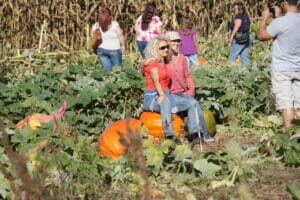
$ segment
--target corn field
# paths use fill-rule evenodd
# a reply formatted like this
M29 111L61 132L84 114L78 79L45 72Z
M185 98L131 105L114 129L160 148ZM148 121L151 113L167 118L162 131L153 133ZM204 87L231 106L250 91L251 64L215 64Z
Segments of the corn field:
M42 0L38 1L34 0L2 0L0 3L0 27L1 31L0 36L1 50L10 49L20 49L35 48L53 51L58 49L66 51L88 49L89 45L90 29L97 19L99 10L103 7L109 7L123 30L128 44L134 41L134 22L141 13L147 1L125 0L118 0L114 1L110 0L80 0ZM231 7L235 0L166 0L164 1L157 1L158 10L158 14L162 20L164 25L169 24L176 28L178 27L178 20L183 16L188 16L192 18L194 22L194 26L199 30L201 36L207 36L211 34L221 34L227 32L227 22L232 19ZM243 1L252 20L258 19L265 4L265 1L247 0Z

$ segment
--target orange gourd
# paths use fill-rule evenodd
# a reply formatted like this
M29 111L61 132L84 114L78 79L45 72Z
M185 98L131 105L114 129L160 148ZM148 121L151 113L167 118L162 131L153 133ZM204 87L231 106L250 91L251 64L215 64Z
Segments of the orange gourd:
M151 112L143 112L140 117L140 121L147 127L149 135L159 138L164 139L166 138L164 132L162 125L162 121L161 116L159 113ZM172 122L175 135L179 135L184 134L183 127L184 127L184 123L182 119L176 114L172 114Z
M199 58L198 61L200 64L203 64L207 62L208 61L204 58Z
M98 155L101 156L107 156L113 158L119 158L127 149L127 147L122 144L121 143L120 138L121 140L121 136L129 145L130 143L129 134L136 134L141 133L142 128L142 124L140 120L136 120L136 119L131 118L129 119L125 119L117 121L113 123L107 127L99 138L98 143L99 141L99 151Z
M49 122L49 119L45 120L39 120L39 118L43 118L43 117L47 116L47 115L39 113L36 113L32 114L33 115L27 117L23 120L19 121L16 126L18 128L20 128L24 126L29 125L29 127L33 130L35 130L42 125L40 124L44 122Z

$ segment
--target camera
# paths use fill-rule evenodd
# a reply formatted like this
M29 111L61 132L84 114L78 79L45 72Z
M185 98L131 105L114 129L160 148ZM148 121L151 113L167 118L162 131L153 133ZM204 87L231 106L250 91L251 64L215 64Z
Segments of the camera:
M282 1L283 0L269 0L267 4L269 8L269 12L271 13L273 18L277 17L275 15L275 7L280 7L280 5Z
M275 8L273 7L269 7L269 12L273 15L271 16L275 17Z

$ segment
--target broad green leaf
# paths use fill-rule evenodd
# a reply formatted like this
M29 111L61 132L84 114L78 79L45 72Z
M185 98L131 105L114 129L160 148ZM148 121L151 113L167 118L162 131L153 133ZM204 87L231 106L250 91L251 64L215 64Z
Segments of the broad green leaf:
M210 162L206 162L208 161L205 159L201 159L196 161L193 163L194 168L200 171L202 175L208 178L212 178L214 177L216 172L222 168L218 165L216 165Z
M230 140L230 142L226 145L226 149L225 150L228 154L228 155L234 159L241 160L242 156L243 149L241 147L239 143L234 140Z
M295 184L290 183L286 185L286 190L291 194L294 199L299 200L300 200L300 188L298 184L298 186Z
M10 187L9 183L4 177L2 173L0 171L0 196L4 198L4 199L9 195Z
M177 145L175 149L176 156L175 159L176 161L185 162L189 162L191 161L192 153L191 149L190 148L183 144L184 145Z
M28 98L22 103L24 106L25 107L34 107L43 109L47 111L49 115L52 111L52 108L49 102L41 100L40 101L37 97L33 96Z

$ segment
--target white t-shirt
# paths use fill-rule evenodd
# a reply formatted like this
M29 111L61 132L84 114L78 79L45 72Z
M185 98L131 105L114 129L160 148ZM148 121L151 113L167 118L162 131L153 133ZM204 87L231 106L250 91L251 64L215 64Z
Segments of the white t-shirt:
M121 47L120 40L116 31L116 28L119 27L119 23L116 21L112 21L112 23L109 28L106 32L103 32L98 22L95 23L92 28L92 34L90 35L93 35L93 32L98 28L99 28L102 35L102 43L97 47L100 48L111 50L117 50L121 49Z
M295 71L300 71L300 13L287 12L285 16L274 19L271 23L267 28L267 32L274 38L273 46L272 61L272 65L271 70L274 71L288 72Z

